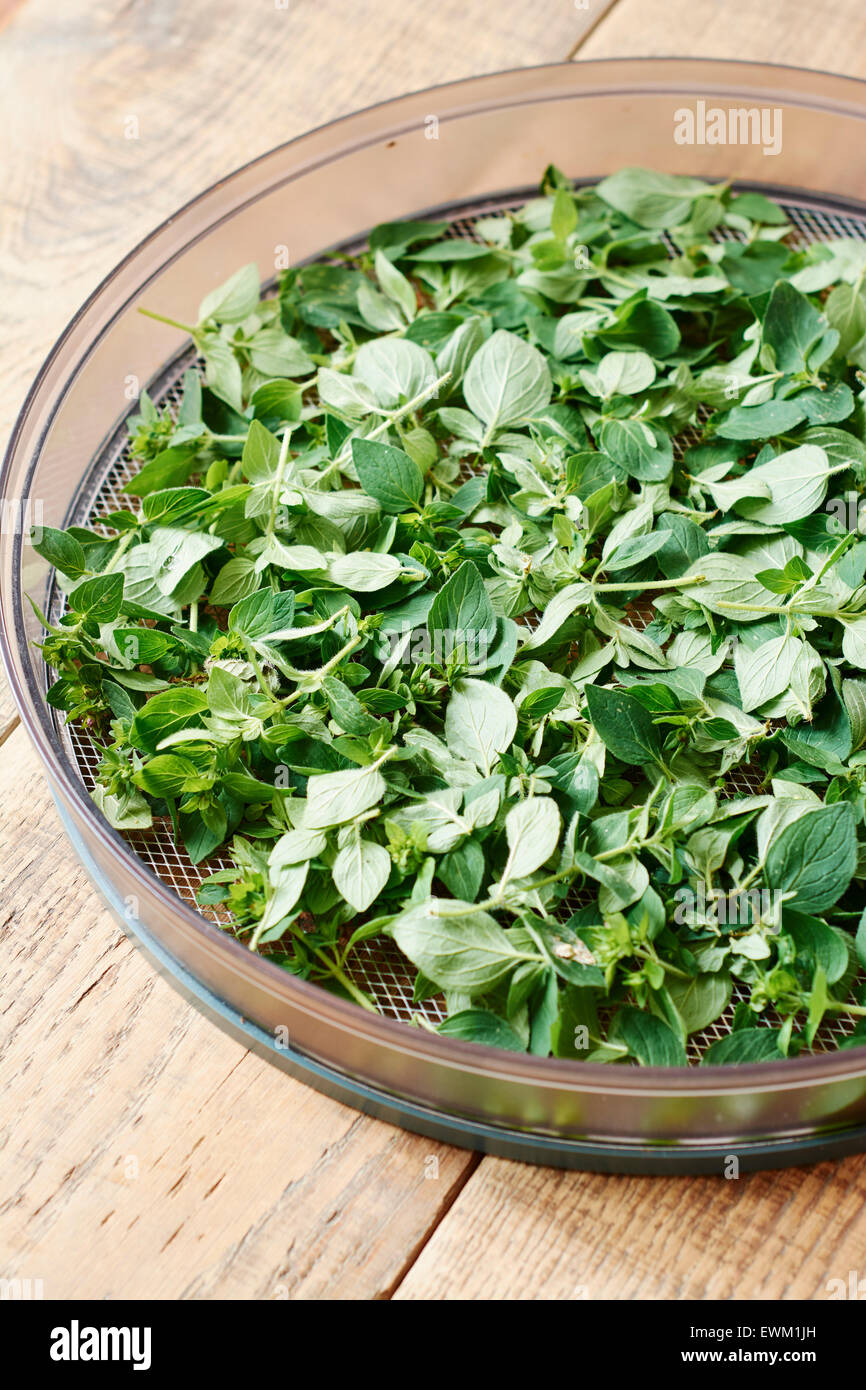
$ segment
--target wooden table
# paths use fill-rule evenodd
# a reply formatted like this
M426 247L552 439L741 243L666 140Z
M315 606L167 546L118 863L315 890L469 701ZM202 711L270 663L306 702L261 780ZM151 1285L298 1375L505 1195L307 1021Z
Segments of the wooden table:
M286 1078L207 1023L152 972L104 911L62 833L38 764L5 691L0 696L0 825L2 981L0 990L0 1277L42 1278L46 1297L243 1298L823 1298L827 1280L862 1267L866 1239L866 1157L740 1179L648 1179L561 1173L468 1154L370 1120ZM183 5L122 0L0 0L0 141L3 145L0 433L6 435L34 371L76 306L143 234L197 192L247 159L334 116L405 91L479 72L556 60L651 54L745 57L866 74L866 13L861 0L623 0L495 0L255 0L186 0Z

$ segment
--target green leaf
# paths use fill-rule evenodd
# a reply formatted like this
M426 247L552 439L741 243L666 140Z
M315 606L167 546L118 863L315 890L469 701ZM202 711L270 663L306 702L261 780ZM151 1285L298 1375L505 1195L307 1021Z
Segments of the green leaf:
M87 571L86 557L83 549L76 539L67 532L48 527L41 527L41 539L32 546L51 566L73 579L78 578Z
M152 531L150 542L150 562L155 582L160 592L167 596L176 596L187 578L192 577L196 593L188 597L196 597L203 587L191 574L204 558L214 551L222 548L223 541L217 536L201 532L192 532L180 527L159 526Z
M590 684L585 691L589 716L601 739L616 757L627 763L641 765L651 761L658 761L661 749L661 736L644 705L634 696L618 690L610 690Z
M499 328L473 356L464 381L464 396L469 409L486 425L488 434L523 424L542 411L551 400L552 382L546 362L539 351L511 332Z
M781 1059L783 1055L779 1046L780 1030L766 1027L754 1027L737 1030L714 1043L706 1050L701 1059L703 1065L721 1065L748 1064Z
M372 765L309 777L304 827L308 829L317 829L344 824L376 806L383 798L386 788L384 779L376 766Z
M254 592L258 586L258 577L255 567L255 562L245 556L236 556L226 562L219 571L211 590L211 601L214 605L223 606L232 604Z
M131 787L120 794L114 794L98 783L92 790L91 795L94 802L113 828L123 831L146 829L152 825L153 818L150 808L141 792Z
M780 280L773 289L763 323L762 334L762 346L770 350L776 370L786 373L799 373L816 367L832 353L838 341L838 334L829 328L826 317L815 308L808 299L786 280Z
M386 512L398 514L418 507L424 488L424 480L418 465L403 450L374 441L354 437L352 441L352 459L364 492L379 502Z
M512 879L524 877L534 872L552 855L557 846L561 827L560 813L555 801L549 797L531 796L511 808L504 821L509 853L501 881L503 885Z
M742 499L735 503L737 510L749 519L771 525L789 524L815 511L824 502L832 467L824 450L814 445L803 445L779 455L774 460L752 468L741 484ZM756 489L750 496L749 487Z
M664 359L674 353L680 345L681 337L676 321L671 313L661 305L651 300L636 296L617 309L614 323L601 325L597 331L600 342L613 348L632 347L646 352L656 359Z
M626 569L639 564L663 548L669 537L670 533L666 531L657 531L641 536L631 537L617 546L604 565L605 569L612 573Z
M517 730L517 716L512 700L499 688L474 679L465 679L457 682L445 713L445 733L449 749L458 756L476 764L486 776L490 774L500 755L509 748Z
M808 1012L805 1033L807 1045L811 1046L825 1014L829 998L827 990L827 983L823 968L819 966L816 969L809 998Z
M211 393L229 406L239 417L243 411L243 383L240 363L225 333L207 332L200 335L197 341L205 360L205 378Z
M559 241L564 241L576 228L579 221L574 199L567 189L561 187L555 192L551 217L551 233Z
M730 1001L732 986L730 978L725 972L699 975L688 981L669 976L666 980L666 990L688 1035L702 1030L722 1014Z
M250 401L254 416L258 420L269 420L281 423L299 421L303 404L303 392L301 387L292 382L284 380L271 380L263 383L251 394Z
M315 370L315 363L297 341L289 336L278 325L260 329L249 342L248 349L251 363L255 370L268 377L298 377L307 375Z
M241 465L244 476L252 483L269 482L276 474L280 453L280 441L258 420L252 420L243 450Z
M588 606L593 599L594 593L592 584L579 582L566 585L553 595L545 608L540 622L534 630L530 630L522 645L522 653L540 649L556 638L565 623L577 609Z
M125 659L136 664L151 664L160 660L177 645L172 638L161 632L141 625L141 627L114 628L112 635L115 645Z
M459 900L432 898L405 911L392 922L390 930L399 948L427 977L441 988L474 996L486 993L502 981L517 964L524 960L537 958L535 954L514 946L510 937L488 913L476 910Z
M777 892L792 893L791 904L803 913L821 912L832 906L847 888L855 869L857 850L853 811L849 803L841 802L801 817L784 828L770 846L766 861L766 879L769 887Z
M318 857L325 850L327 843L326 835L322 831L306 829L302 827L284 833L275 844L269 856L269 868L274 872L289 866L307 862Z
M376 720L367 713L361 703L345 683L336 677L327 675L322 682L322 688L327 699L331 714L336 723L347 733L360 737L366 737L377 729Z
M129 739L133 746L150 755L155 754L158 744L175 732L201 723L201 716L207 711L208 703L205 692L197 687L177 687L156 694L138 711L130 729Z
M673 461L672 445L669 437L660 426L636 419L608 419L601 424L599 436L599 447L626 470L630 475L641 481L662 481L670 474Z
M387 882L391 871L391 860L387 850L375 842L354 835L338 853L332 868L332 875L335 885L345 900L359 912L367 911L379 895Z
M786 908L784 912L784 929L796 944L798 959L805 956L824 970L827 982L830 986L843 978L849 968L849 953L846 939L843 934L820 919Z
M484 852L480 844L474 839L470 837L445 854L437 861L436 875L454 897L470 902L475 902L483 881L486 866Z
M761 404L749 406L735 406L716 422L716 433L722 439L757 441L769 439L791 431L807 417L806 409L794 399L774 399Z
M702 556L682 578L681 594L717 614L743 622L757 622L762 616L761 608L778 603L776 599L757 579L754 565L745 557L724 552L717 552Z
M839 333L838 353L844 356L851 352L866 333L866 301L863 297L861 286L842 283L833 288L824 305L824 312L831 327Z
M394 259L399 259L406 250L420 241L430 241L442 235L450 225L446 220L437 222L405 220L380 224L370 233L369 244L372 250L384 250Z
M457 1038L461 1040L517 1052L526 1052L525 1045L506 1021L486 1009L468 1009L452 1014L439 1025L437 1031L444 1036Z
M411 322L417 311L417 305L415 291L411 283L387 257L382 250L374 248L374 264L377 278L384 294L398 306L406 322Z
M143 499L142 512L149 522L161 521L165 524L183 517L189 524L192 514L200 510L211 501L211 494L205 489L189 487L163 489L150 493Z
M670 1027L659 1018L635 1008L623 1007L618 1011L611 1030L610 1038L622 1041L641 1065L666 1067L687 1065L687 1060L684 1048Z
M252 640L263 637L273 629L274 594L271 588L263 588L245 597L233 605L229 613L228 624L230 631L239 633ZM291 624L291 612L285 620Z
M675 226L688 220L694 200L712 193L712 187L701 180L633 167L619 170L596 185L595 194L641 227L659 230Z
M421 250L412 253L410 259L416 262L427 263L445 263L476 260L487 257L490 253L490 247L473 242L454 238L441 241L425 247Z
M338 556L328 565L328 574L333 582L350 591L369 593L385 588L399 578L402 568L400 560L396 556L368 551L361 551Z
M73 589L69 595L69 607L82 620L104 624L112 622L119 614L122 602L124 585L123 576L119 573L110 573L85 580Z
M558 976L572 985L604 987L604 974L577 930L572 924L581 914L577 913L568 923L533 918L531 922L532 935L539 939L549 961Z
M848 750L858 750L866 739L866 682L858 680L845 680L842 684L842 691L844 704L849 720L851 731L851 742Z
M859 921L855 941L855 946L857 957L862 967L866 970L866 909L864 909Z
M190 760L174 754L161 754L150 759L147 764L136 773L134 779L137 785L153 797L172 798L179 796L187 787L188 783L196 778L197 772L195 766Z
M790 684L795 665L802 653L804 644L798 638L784 635L772 639L749 651L742 643L738 645L735 656L735 666L743 710L748 712L766 703L786 690Z
M207 701L211 713L221 719L238 726L237 733L247 739L258 736L261 731L261 721L257 714L257 704L262 704L242 680L221 667L215 665L210 672L207 688Z
M631 395L646 390L655 381L656 369L651 357L640 350L628 352L614 350L606 354L594 367L591 372L581 371L581 378L591 391L607 399L617 394ZM594 385L600 389L594 390Z
M429 612L427 623L434 653L444 659L456 650L465 649L467 655L486 654L496 635L496 616L480 574L473 562L467 560L454 572L434 597Z
M130 496L143 497L152 492L184 485L195 470L199 451L197 443L184 443L163 450L141 468L134 478L124 484L124 491Z
M321 367L317 379L318 396L323 404L352 418L358 418L367 414L376 407L377 399L374 391L362 381L327 367Z
M198 317L199 324L211 319L221 323L239 323L252 314L258 305L260 285L258 269L255 263L249 263L236 272L220 286L207 294L199 306Z
M580 850L575 850L572 856L574 865L585 875L597 882L624 908L634 901L640 894L640 890L636 893L629 879L609 865L596 859L591 855Z
M429 352L407 339L379 338L363 344L358 351L353 370L354 380L366 388L381 408L394 409L403 401L412 400L431 387L436 378L435 366Z
M305 863L277 868L269 862L269 877L273 890L259 923L262 934L268 939L274 939L273 931L294 908L305 886L308 875L309 865Z
M489 1011L482 1009L468 1009L452 1014L439 1025L437 1031L444 1036L457 1038L461 1040L517 1052L525 1052L527 1048L507 1022Z

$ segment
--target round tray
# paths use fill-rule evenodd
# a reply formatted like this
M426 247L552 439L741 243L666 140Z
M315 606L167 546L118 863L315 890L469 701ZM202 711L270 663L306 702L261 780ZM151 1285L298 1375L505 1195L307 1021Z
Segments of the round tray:
M135 311L142 300L183 317L237 266L255 258L264 274L287 253L294 264L360 239L379 221L496 208L531 189L550 161L578 180L592 180L630 163L763 188L799 210L810 236L831 236L866 218L866 164L853 158L866 130L866 84L823 74L761 65L683 60L624 60L528 69L448 85L373 108L280 147L211 188L149 237L107 278L69 326L43 368L16 424L0 480L5 513L54 526L67 525L104 484L132 394L144 386L164 397L178 367L165 359L165 338ZM758 1065L672 1069L612 1067L504 1052L431 1034L390 1017L377 1017L286 973L247 949L196 911L177 876L148 864L103 820L87 794L86 767L45 701L46 673L34 643L40 628L25 595L51 603L50 574L21 529L5 527L0 554L3 656L21 716L43 760L64 822L78 853L121 924L171 980L223 1025L278 1064L342 1100L428 1135L522 1159L615 1171L722 1171L734 1155L743 1167L779 1165L866 1148L866 1047ZM673 140L677 111L697 104L778 111L783 140L776 155L758 145L684 146Z

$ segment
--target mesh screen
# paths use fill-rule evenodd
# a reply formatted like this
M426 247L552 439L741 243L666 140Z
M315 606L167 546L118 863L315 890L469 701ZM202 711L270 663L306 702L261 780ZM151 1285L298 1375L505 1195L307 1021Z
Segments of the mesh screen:
M435 1024L446 1016L443 997L413 1001L413 978L405 960L390 938L362 942L351 955L346 972L374 999L383 1014L406 1023L418 1017ZM193 866L183 848L174 842L170 820L161 820L145 831L126 832L125 837L132 850L150 871L203 916L231 931L230 917L218 906L197 906L194 893L204 877L217 870L232 867L228 855L218 851L202 866ZM119 429L89 473L68 523L98 528L98 517L122 508L137 511L140 503L124 492L124 485L138 470L139 464L129 456L126 426ZM866 221L809 204L783 203L792 227L785 240L794 248L816 241L844 237L866 240ZM93 788L100 755L85 731L77 725L64 725L62 713L52 711L59 739L65 743L88 790ZM148 393L160 408L179 406L183 371L200 364L192 347L174 359ZM528 195L488 200L460 211L447 232L451 237L477 240L475 221L521 205ZM691 1064L698 1064L705 1049L729 1033L736 1003L748 999L748 991L735 982L731 1005L715 1022L689 1038L688 1055ZM812 1047L813 1052L833 1051L857 1024L855 1017L840 1014L822 1023ZM745 766L728 775L729 796L753 795L760 783L761 772ZM650 621L651 605L627 610L626 620L639 631ZM563 904L564 918L593 899L574 891ZM754 1018L758 1026L779 1027L782 1020L769 1009ZM687 430L674 443L677 457L700 437ZM53 621L62 611L62 598L56 590L49 610ZM348 255L364 250L364 241L354 241L339 248ZM719 239L737 238L738 232L725 228L713 234Z

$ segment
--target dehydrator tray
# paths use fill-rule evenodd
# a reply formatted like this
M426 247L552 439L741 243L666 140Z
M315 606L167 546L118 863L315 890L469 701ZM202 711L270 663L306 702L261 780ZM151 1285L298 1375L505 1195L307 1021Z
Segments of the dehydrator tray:
M163 363L151 360L162 340L135 313L146 287L147 302L186 306L238 264L257 256L261 268L290 245L293 264L362 248L368 227L387 218L429 216L448 221L454 236L472 237L475 219L527 201L542 165L551 159L579 182L591 182L622 164L644 164L759 188L782 201L791 222L793 244L844 236L866 240L863 175L815 162L813 143L835 121L838 138L859 139L866 110L860 84L827 76L745 65L673 62L605 63L537 69L461 83L376 108L278 149L204 195L144 243L97 292L56 347L22 413L4 468L4 499L49 525L83 524L130 501L122 489L136 468L126 450L124 384L134 379L161 406L177 403L181 376L196 360L192 348ZM856 1021L843 1013L821 1027L809 1055L759 1065L676 1069L616 1067L504 1053L410 1027L418 1013L434 1024L444 1017L440 999L413 1002L412 980L396 947L386 939L367 942L354 954L354 976L383 1012L377 1019L256 957L231 935L217 909L197 908L194 895L201 878L223 865L216 855L197 869L175 844L168 821L122 837L108 827L88 798L97 756L87 735L44 705L45 671L30 643L37 634L24 589L58 612L62 600L21 532L5 540L2 571L5 656L22 714L48 767L54 793L76 849L122 924L173 982L256 1049L335 1096L421 1132L513 1156L575 1166L644 1170L719 1168L733 1154L746 1166L798 1161L866 1146L866 1048L836 1051ZM673 112L692 100L711 98L721 105L772 107L799 133L785 160L752 147L686 149L672 141ZM729 1030L732 1008L689 1042L690 1063ZM602 130L612 150L603 157L596 147L563 148L564 132ZM414 186L419 142L429 162L426 198ZM427 141L429 110L438 113L439 141Z

